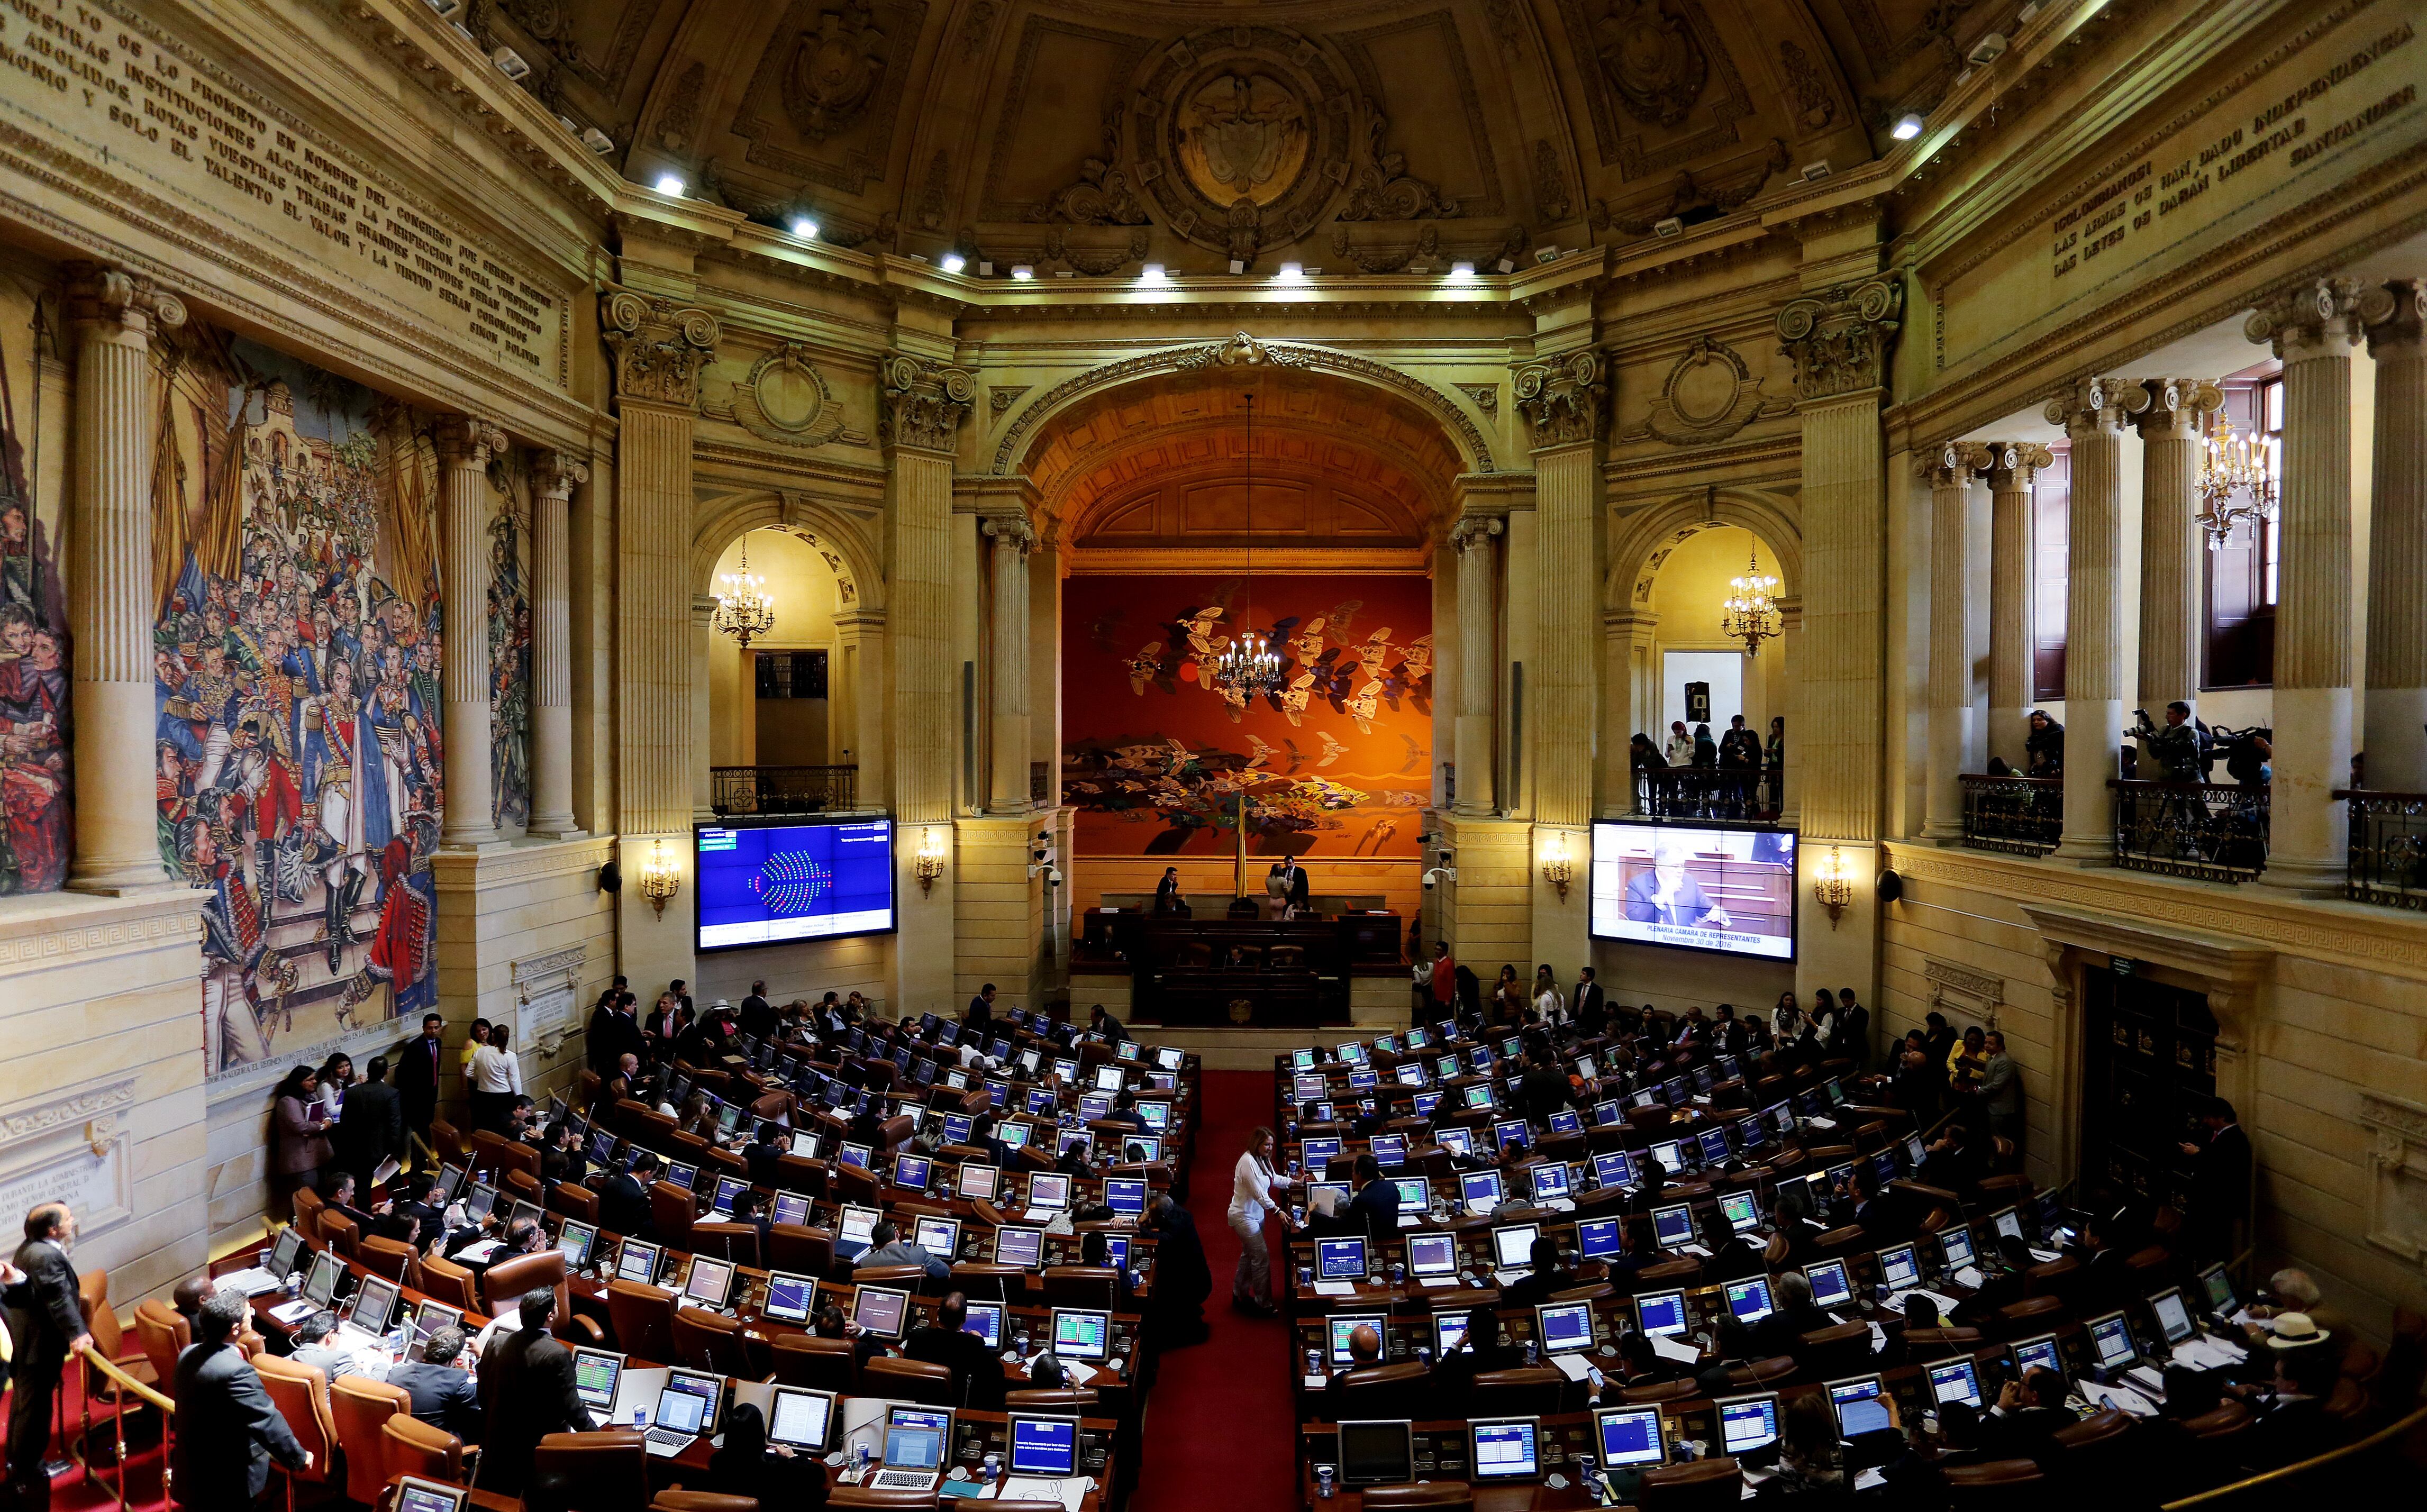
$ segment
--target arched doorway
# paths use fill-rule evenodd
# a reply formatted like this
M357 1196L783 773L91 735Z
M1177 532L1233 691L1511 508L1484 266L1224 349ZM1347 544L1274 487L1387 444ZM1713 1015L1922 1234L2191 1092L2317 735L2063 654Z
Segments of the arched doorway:
M829 537L804 524L746 525L730 535L708 565L704 591L694 596L694 614L702 622L700 678L692 695L707 784L704 805L712 814L770 810L776 772L800 774L789 782L799 803L843 808L882 805L881 791L861 794L857 779L872 769L882 727L878 658L870 654L871 617L851 561ZM714 602L744 567L772 604L772 622L744 643L712 625Z

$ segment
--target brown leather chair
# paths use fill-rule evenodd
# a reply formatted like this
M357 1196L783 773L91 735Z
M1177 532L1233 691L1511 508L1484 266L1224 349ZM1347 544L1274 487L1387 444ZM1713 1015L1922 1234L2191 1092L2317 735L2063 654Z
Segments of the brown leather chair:
M2139 1454L2140 1446L2133 1418L2112 1408L2098 1411L2076 1423L2056 1431L2049 1437L2054 1452L2043 1464L2076 1487L2106 1486L2118 1488L2128 1483L2131 1474L2126 1463Z
M652 1286L617 1279L608 1283L606 1299L616 1349L647 1360L672 1361L676 1357L673 1330L676 1293Z
M2063 1303L2052 1295L2028 1297L1996 1309L1995 1327L1997 1337L2004 1340L2014 1340L2051 1330L2068 1315Z
M1927 1329L1903 1329L1909 1358L1915 1363L1932 1362L1978 1349L1982 1343L1982 1331L1973 1327L1943 1327Z
M928 1276L923 1267L916 1264L875 1266L857 1266L851 1272L851 1280L855 1285L869 1285L917 1293L928 1285Z
M318 1215L327 1206L311 1186L299 1186L292 1197L292 1211L294 1224L301 1232L306 1241L315 1244L322 1242L318 1226Z
M347 1259L356 1258L360 1235L359 1226L350 1217L333 1208L323 1208L317 1215L317 1227L325 1245Z
M762 1512L758 1498L713 1492L673 1489L659 1492L649 1504L649 1512Z
M1702 1267L1699 1260L1690 1257L1647 1266L1637 1273L1637 1282L1638 1291L1654 1291L1675 1289L1689 1289L1699 1284Z
M754 1380L763 1374L753 1363L740 1321L698 1309L678 1308L673 1311L671 1326L675 1357L682 1365L711 1374Z
M1046 1306L1110 1309L1116 1305L1119 1272L1110 1267L1077 1265L1048 1265L1041 1272L1042 1300Z
M823 1197L826 1194L826 1162L814 1158L787 1153L779 1156L775 1162L776 1187L781 1190L797 1193L815 1198Z
M529 1145L516 1141L504 1141L499 1150L499 1168L506 1173L522 1172L536 1181L542 1172L539 1151Z
M595 1321L576 1313L571 1309L565 1254L562 1250L546 1249L505 1260L490 1266L481 1279L486 1312L495 1317L514 1310L524 1293L545 1289L553 1291L556 1299L549 1327L569 1343L603 1344L604 1335Z
M1722 1509L1735 1507L1743 1496L1743 1472L1737 1461L1728 1456L1649 1468L1642 1472L1635 1504L1648 1512L1676 1512L1680 1509Z
M1814 1242L1821 1255L1827 1258L1839 1258L1857 1253L1870 1247L1865 1232L1859 1225L1850 1225L1825 1231L1815 1238Z
M1751 1392L1772 1388L1793 1376L1797 1369L1796 1359L1790 1356L1780 1356L1751 1361L1728 1368L1726 1380L1731 1392Z
M1628 1406L1653 1404L1686 1400L1700 1395L1700 1387L1696 1379L1687 1378L1679 1380L1621 1387L1620 1394L1621 1403Z
M439 1257L424 1256L416 1263L421 1278L421 1290L436 1300L467 1312L480 1311L480 1304L474 1290L474 1277L470 1270Z
M153 1298L138 1304L133 1318L138 1343L151 1368L153 1387L173 1402L176 1396L174 1371L177 1358L186 1343L177 1334L178 1316L168 1304Z
M1422 1508L1425 1512L1474 1512L1474 1495L1470 1482L1436 1481L1365 1488L1361 1495L1362 1505L1376 1512L1395 1512L1399 1509Z
M536 1207L545 1207L545 1195L539 1178L529 1171L514 1168L503 1172L502 1193L508 1199L526 1201Z
M885 1508L931 1508L937 1505L937 1490L920 1491L879 1488L861 1486L839 1486L832 1488L827 1504L830 1508L863 1509Z
M458 1437L415 1420L409 1413L399 1412L388 1419L383 1429L381 1444L389 1490L399 1477L408 1474L453 1486L463 1487L467 1479L463 1465L464 1445ZM522 1503L517 1497L474 1489L467 1504L478 1512L522 1512ZM392 1500L373 1504L379 1507L392 1506Z
M471 1162L477 1171L489 1173L493 1181L499 1179L498 1174L508 1167L504 1153L507 1142L503 1135L493 1130L480 1129L471 1133Z
M708 1255L758 1271L767 1269L766 1263L758 1258L758 1225L744 1223L696 1223L691 1226L691 1252L695 1255Z
M670 1181L660 1180L651 1186L648 1193L650 1219L657 1240L670 1249L688 1252L692 1247L691 1232L695 1211L694 1198L690 1191Z
M1432 1377L1429 1369L1419 1362L1373 1364L1355 1368L1337 1378L1316 1405L1324 1417L1335 1421L1413 1419L1426 1415L1419 1409L1422 1394Z
M2054 1298L2069 1311L2077 1309L2088 1276L2088 1271L2077 1258L2066 1254L2052 1261L2034 1265L2026 1271L2024 1296L2026 1300L2045 1296Z
M597 1194L585 1185L573 1182L561 1182L547 1192L546 1209L594 1226L598 1222L599 1201Z
M838 1162L828 1168L827 1182L831 1195L838 1201L872 1207L881 1205L881 1183L873 1172L861 1167Z
M1958 1510L1996 1508L2030 1509L2042 1506L2048 1480L2037 1462L2021 1457L1970 1465L1949 1466L1944 1471L1949 1498L1947 1505Z
M464 1162L465 1150L460 1132L453 1125L443 1120L433 1119L429 1126L430 1146L442 1163L462 1166Z
M787 1332L772 1334L769 1341L770 1361L776 1383L851 1395L857 1391L855 1349L851 1340L823 1339L813 1335Z
M1814 1379L1826 1380L1862 1372L1872 1353L1868 1323L1858 1321L1802 1334L1795 1353L1798 1365Z
M1548 1416L1561 1411L1560 1400L1566 1377L1555 1368L1518 1368L1480 1373L1472 1379L1469 1415L1474 1418Z
M953 1406L950 1369L940 1364L880 1355L871 1357L860 1370L862 1394L931 1406Z
M585 1512L645 1512L650 1491L644 1435L627 1429L594 1432L548 1434L537 1444L524 1500L529 1506L546 1503Z
M1094 1407L1099 1402L1099 1393L1092 1388L1034 1388L1007 1391L1004 1398L1006 1410L1034 1408L1056 1412L1087 1415L1084 1409Z
M296 1485L339 1485L339 1444L329 1400L329 1385L324 1372L319 1367L297 1364L287 1358L264 1353L252 1362L268 1392L302 1449L312 1454L310 1468L286 1471L291 1507Z
M397 1282L401 1286L411 1286L410 1274L417 1253L413 1245L402 1241L369 1235L359 1241L354 1258L366 1270Z
M833 1269L834 1260L832 1230L795 1225L778 1223L771 1226L768 1237L767 1268L822 1278Z
M330 1408L338 1443L343 1452L346 1474L345 1493L350 1499L366 1504L375 1500L386 1480L383 1430L388 1419L398 1414L411 1415L410 1395L403 1390L355 1373L343 1375L329 1384Z

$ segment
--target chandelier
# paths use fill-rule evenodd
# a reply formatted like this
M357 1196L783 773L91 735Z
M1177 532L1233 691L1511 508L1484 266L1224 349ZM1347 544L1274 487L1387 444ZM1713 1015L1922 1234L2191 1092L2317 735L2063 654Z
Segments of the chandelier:
M2237 435L2229 415L2218 415L2219 431L2207 436L2200 488L2204 508L2196 522L2206 529L2208 549L2220 549L2234 529L2244 523L2273 515L2276 503L2272 442L2260 437ZM2236 495L2244 496L2245 502L2236 502Z
M1277 693L1282 686L1281 658L1272 648L1268 638L1248 623L1252 610L1252 550L1253 546L1252 434L1254 394L1243 395L1246 409L1246 479L1247 532L1246 584L1242 593L1241 626L1216 659L1213 668L1214 684L1225 691L1237 691L1250 700Z
M712 629L731 636L745 649L753 639L770 634L775 622L772 598L764 590L764 577L749 572L745 535L738 571L720 575L715 607L710 619Z
M1747 573L1730 579L1730 594L1722 603L1722 632L1728 639L1744 641L1748 658L1756 656L1761 642L1781 633L1781 618L1775 600L1780 579L1758 571L1757 542L1749 550Z

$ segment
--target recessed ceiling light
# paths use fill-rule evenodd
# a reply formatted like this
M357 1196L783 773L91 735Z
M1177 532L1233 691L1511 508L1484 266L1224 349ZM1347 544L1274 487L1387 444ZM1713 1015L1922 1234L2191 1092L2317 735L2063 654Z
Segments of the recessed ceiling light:
M654 186L658 192L678 198L684 194L686 187L685 181L681 176L672 173L664 173L658 177Z
M1907 113L1898 119L1893 127L1891 134L1894 138L1899 140L1909 140L1917 138L1924 128L1924 117L1915 113Z
M965 258L959 254L947 252L942 258L940 264L942 269L948 273L956 274L961 273L967 266Z
M1277 277L1281 282L1298 282L1303 280L1305 276L1302 263L1292 261L1281 263Z
M798 238L807 240L816 238L820 229L817 221L806 216L802 216L792 219L790 228L791 234Z

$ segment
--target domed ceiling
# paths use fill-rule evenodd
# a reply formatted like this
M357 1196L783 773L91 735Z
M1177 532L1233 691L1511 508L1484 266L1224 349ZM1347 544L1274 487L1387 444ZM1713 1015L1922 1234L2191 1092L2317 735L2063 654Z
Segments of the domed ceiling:
M566 118L605 131L627 177L645 183L676 171L699 193L776 225L806 213L833 242L934 258L947 252L1097 274L1150 259L1191 273L1288 258L1333 271L1383 271L1522 256L1533 246L1636 239L1670 215L1690 221L1730 212L1823 158L1841 171L1874 156L1897 115L1928 106L1962 69L1963 51L2005 13L1959 0L1325 0L1249 5L1143 0L479 0L471 23L482 41L514 46L534 67L525 85Z

